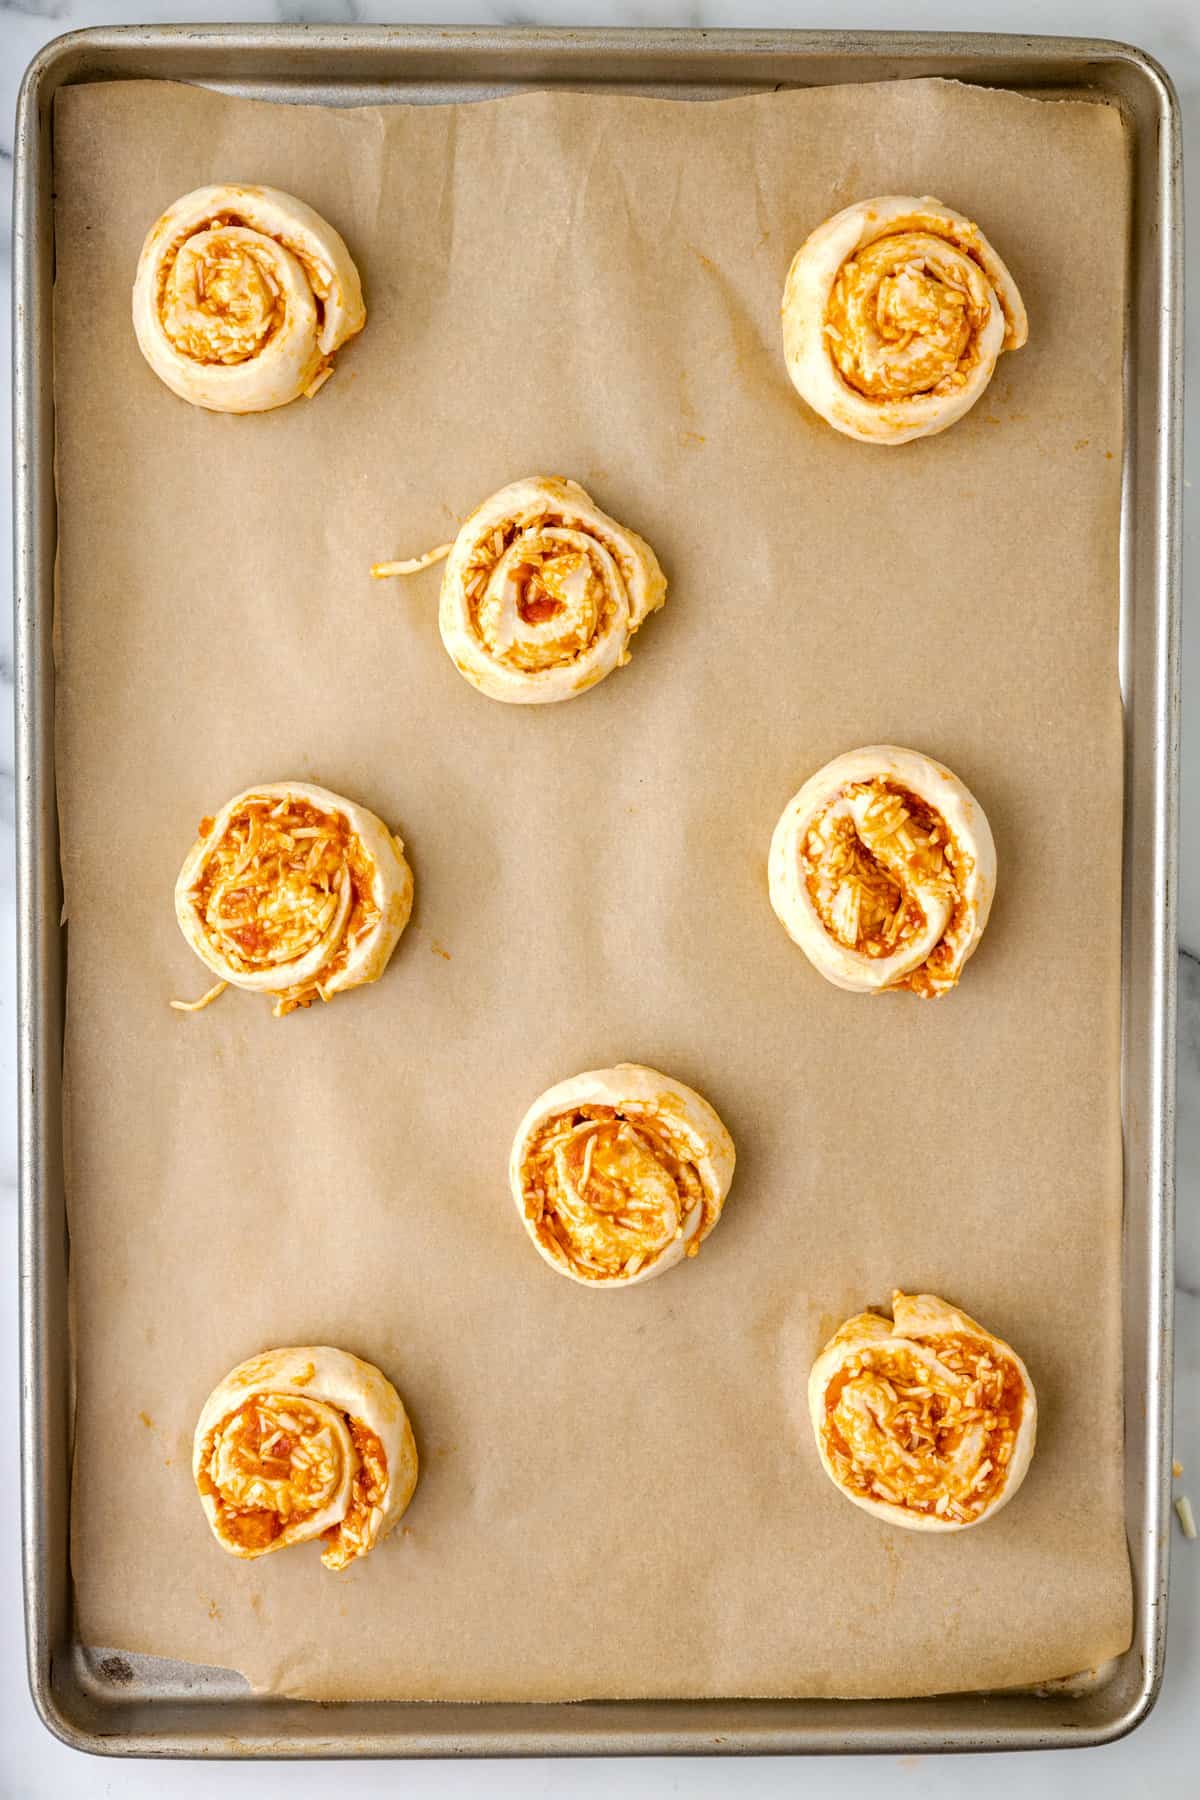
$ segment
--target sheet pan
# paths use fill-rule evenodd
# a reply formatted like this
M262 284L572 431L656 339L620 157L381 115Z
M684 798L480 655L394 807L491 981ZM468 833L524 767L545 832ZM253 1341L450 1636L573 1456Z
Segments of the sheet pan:
M1091 85L1121 100L1136 136L1135 251L1145 228L1154 255L1133 258L1121 657L1128 732L1124 1062L1127 1220L1126 1349L1131 1548L1139 1584L1137 1637L1120 1666L1047 1697L1004 1696L931 1702L620 1702L562 1707L302 1707L237 1699L226 1677L71 1647L65 1558L53 1535L64 1523L70 1375L61 1353L62 1289L53 1269L53 1195L61 1234L61 1175L55 1164L61 977L45 661L53 508L37 509L36 481L49 496L45 361L18 357L18 624L24 922L22 1007L27 1325L27 1534L32 1666L38 1702L65 1735L88 1746L163 1753L360 1754L706 1748L934 1747L1094 1741L1127 1728L1147 1708L1161 1660L1160 1607L1164 1552L1165 1365L1170 1287L1168 1266L1171 927L1169 877L1173 840L1173 535L1175 312L1163 306L1177 280L1171 183L1158 158L1173 142L1170 94L1147 60L1117 47L1036 44L1018 54L999 39L968 69L962 40L847 38L821 34L669 34L309 33L285 29L258 32L142 31L80 34L45 52L26 87L20 137L18 280L29 303L18 311L18 352L29 347L48 271L22 191L45 155L49 92L56 80L152 74L206 80L264 97L283 97L268 73L284 72L287 97L332 102L457 98L525 86L605 84L698 97L771 85L931 72L1059 91ZM320 55L320 38L338 40L345 81L329 83L340 58ZM308 50L321 62L321 83L302 85ZM218 67L217 49L241 56Z

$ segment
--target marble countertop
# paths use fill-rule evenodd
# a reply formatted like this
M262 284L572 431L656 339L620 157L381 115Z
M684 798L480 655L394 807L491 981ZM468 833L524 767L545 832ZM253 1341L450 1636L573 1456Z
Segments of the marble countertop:
M288 1766L118 1764L85 1758L58 1745L35 1719L25 1683L17 1523L17 1406L13 772L11 733L11 626L7 608L0 631L0 1073L0 1357L0 1490L10 1495L9 1524L0 1538L0 1795L42 1800L114 1794L162 1797L213 1795L324 1794L332 1785L355 1797L403 1791L444 1800L466 1794L590 1796L618 1782L630 1796L725 1794L734 1778L727 1763L694 1760L602 1762L392 1765ZM1200 8L1191 0L1014 0L1000 8L981 0L859 0L849 14L839 5L789 0L525 0L487 5L478 0L276 0L0 0L0 162L11 163L14 104L22 72L35 51L59 33L86 26L127 22L253 21L422 23L836 26L1015 31L1110 37L1136 42L1162 60L1180 92L1191 171L1200 165ZM1029 1755L1016 1764L997 1756L828 1760L797 1765L778 1759L738 1764L737 1790L748 1797L781 1795L801 1788L816 1800L870 1774L898 1796L957 1796L967 1786L981 1800L1000 1795L1015 1776L1030 1799L1082 1792L1115 1800L1145 1783L1164 1800L1195 1793L1200 1749L1200 1547L1174 1532L1168 1665L1163 1694L1153 1715L1134 1736L1105 1749ZM1200 497L1187 487L1184 511L1185 650L1180 955L1176 1454L1200 1512L1200 634ZM1200 452L1200 304L1193 298L1189 323L1188 450ZM11 203L6 170L0 200L0 308L8 337ZM1189 197L1189 289L1200 296L1200 180L1192 180ZM0 566L10 567L8 505L0 508ZM10 441L4 432L0 454L6 492Z

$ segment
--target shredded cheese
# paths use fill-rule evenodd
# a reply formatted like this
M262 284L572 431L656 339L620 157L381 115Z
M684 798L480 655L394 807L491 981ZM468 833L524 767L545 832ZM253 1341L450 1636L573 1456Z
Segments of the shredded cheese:
M623 575L608 549L593 532L568 527L551 518L517 529L496 530L490 543L481 547L470 565L465 585L478 642L496 662L525 673L573 667L629 608Z
M333 373L333 366L331 362L326 362L318 371L311 381L303 390L304 397L311 400L316 395Z
M321 1557L322 1564L333 1570L341 1570L356 1558L366 1554L376 1542L383 1520L388 1484L387 1456L379 1438L355 1418L347 1421L357 1456L357 1462L346 1512L338 1525L329 1529L324 1535L325 1548Z
M955 1523L970 1523L994 1500L1006 1480L1023 1408L1024 1392L1019 1370L989 1342L955 1335L923 1344L926 1355L905 1344L874 1345L856 1350L829 1382L825 1397L823 1443L839 1483L862 1496Z
M371 566L371 575L377 579L414 574L446 558L453 548L453 541L439 546L417 557L398 561L377 563Z
M851 784L810 823L802 849L804 876L813 906L829 935L847 948L871 957L891 956L924 930L927 907L940 905L949 916L944 933L922 966L891 985L930 995L955 986L971 927L971 912L965 901L964 882L972 864L964 851L954 843L944 819L912 793L883 778Z
M588 1280L629 1279L679 1237L695 1209L709 1204L701 1178L687 1151L672 1136L664 1122L645 1112L624 1114L614 1107L584 1106L548 1120L531 1142L526 1159L523 1184L527 1214L535 1223L539 1237L554 1257Z
M958 245L936 234L938 220L913 218L906 229L898 229L866 245L842 265L830 295L824 328L831 354L841 376L854 390L872 400L887 401L916 395L950 393L963 386L980 357L980 336L991 315L990 286L980 265Z
M571 523L544 507L531 515L523 513L504 520L474 545L461 577L476 640L493 660L526 674L575 665L628 606L627 569L618 544L589 522ZM375 578L414 574L447 556L455 546L451 542L412 559L375 564L370 571Z
M1185 1538L1194 1541L1197 1536L1197 1529L1192 1505L1189 1497L1185 1495L1180 1495L1175 1502L1175 1509Z
M206 1444L202 1465L202 1489L216 1501L218 1534L232 1547L253 1553L319 1534L323 1542L322 1563L337 1570L373 1548L382 1525L389 1481L386 1452L379 1437L362 1423L321 1400L298 1394L255 1394L216 1426Z
M344 967L355 944L375 927L380 918L369 857L343 814L322 811L303 798L250 797L232 814L217 841L210 843L190 894L218 964L234 982L239 975L278 974L276 1014L324 997L331 977Z
M284 251L268 236L235 224L215 225L199 231L179 246L173 265L164 265L161 275L160 314L163 331L179 354L198 364L238 364L259 355L281 327L287 310L274 264Z
M169 1003L173 1009L186 1013L195 1013L204 1009L222 995L229 984L223 980L218 982L196 1001L189 1002L172 999Z

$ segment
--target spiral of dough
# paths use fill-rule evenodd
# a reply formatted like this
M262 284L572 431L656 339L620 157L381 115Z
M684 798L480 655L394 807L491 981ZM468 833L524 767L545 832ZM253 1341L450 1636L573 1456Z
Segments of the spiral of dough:
M1016 1493L1028 1469L1036 1438L1037 1402L1026 1365L1010 1346L934 1295L893 1295L893 1320L869 1310L845 1322L817 1357L808 1382L809 1410L822 1467L846 1497L859 1506L897 1526L926 1531L962 1530L994 1515Z
M629 642L651 612L664 604L667 582L652 548L639 536L604 513L576 482L550 477L530 477L497 491L470 515L451 544L409 562L375 564L376 576L414 573L445 555L438 622L445 647L464 677L489 697L510 703L539 704L572 699L630 660Z
M213 818L206 818L176 880L175 907L181 930L194 951L223 983L274 996L276 1017L380 977L412 911L413 879L400 842L372 812L323 788L304 783L284 782L255 786L237 795Z
M409 1505L418 1477L418 1458L409 1420L396 1390L378 1368L340 1349L322 1345L269 1350L244 1362L223 1378L204 1404L193 1437L193 1475L208 1522L220 1545L234 1556L250 1559L318 1537L324 1542L321 1561L335 1571L364 1555L391 1530Z
M973 406L988 385L1000 352L1021 347L1028 337L1025 309L1012 276L976 224L932 197L884 196L849 206L815 229L794 257L785 284L782 306L785 357L791 380L809 405L839 431L868 443L897 444L943 431Z
M985 929L995 889L996 855L990 827L980 804L949 769L916 751L876 744L837 757L806 782L782 812L771 842L768 871L771 903L785 929L827 981L859 993L905 988L924 998L939 997L953 988Z
M587 1287L626 1287L661 1274L697 1249L719 1220L736 1161L732 1139L711 1105L691 1088L653 1069L627 1063L612 1068L585 1072L554 1085L533 1103L517 1131L510 1158L510 1188L523 1224L539 1253L558 1272Z
M133 320L138 343L149 364L175 395L214 412L246 413L269 410L316 391L331 372L334 352L364 326L366 315L358 271L341 236L305 202L274 188L223 184L196 189L170 206L149 231L140 255L133 291Z

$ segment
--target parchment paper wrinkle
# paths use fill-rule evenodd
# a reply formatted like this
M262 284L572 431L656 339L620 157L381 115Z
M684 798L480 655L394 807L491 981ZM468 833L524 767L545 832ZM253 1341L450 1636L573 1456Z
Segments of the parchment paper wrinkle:
M257 1689L331 1698L891 1695L1025 1683L1089 1668L1128 1645L1131 1597L1122 1521L1119 1307L1121 1175L1118 1088L1121 730L1116 657L1126 152L1116 112L925 81L692 103L542 94L472 105L339 112L267 105L161 83L68 86L55 102L61 661L57 728L70 934L67 1120L79 1410L72 1553L82 1634L92 1643L241 1668ZM942 437L887 451L844 440L804 408L784 371L777 309L789 258L812 226L855 197L930 191L979 220L1020 283L1032 329L974 412ZM954 767L985 804L999 847L998 901L960 991L939 1003L849 997L823 983L777 925L766 898L766 852L777 813L805 777L839 751L874 740L914 745ZM1021 1496L994 1522L953 1542L910 1541L846 1504L820 1472L804 1407L808 1365L836 1322L897 1287L945 1294L1020 1348L1043 1402L1041 1444ZM201 817L250 781L311 778L363 801L405 837L417 879L416 917L380 984L282 1022L238 993L196 1018L166 1006L206 985L173 920L171 885ZM177 402L141 361L128 299L141 238L163 206L198 184L233 177L294 190L337 225L362 270L370 318L317 398L259 418L218 417ZM626 670L577 702L540 711L491 705L459 678L437 637L437 570L400 588L371 583L369 564L442 542L477 501L517 475L567 473L654 544L672 584ZM403 1533L340 1579L300 1550L245 1567L215 1549L192 1488L186 1447L203 1397L225 1369L267 1345L337 1343L381 1365L412 1410L423 1476ZM565 1073L629 1058L667 1069L709 1096L736 1138L739 1165L722 1228L689 1265L638 1291L598 1298L555 1279L528 1247L505 1190L508 1143L529 1099Z

